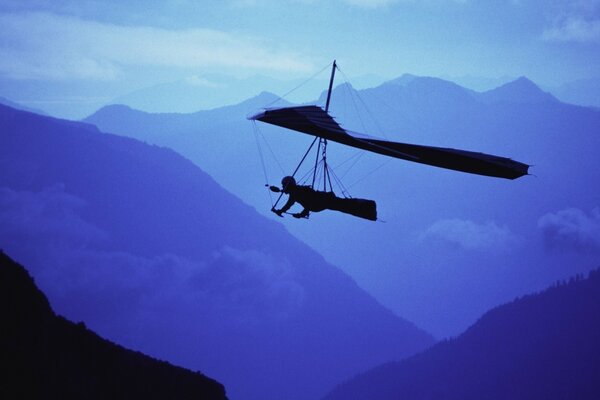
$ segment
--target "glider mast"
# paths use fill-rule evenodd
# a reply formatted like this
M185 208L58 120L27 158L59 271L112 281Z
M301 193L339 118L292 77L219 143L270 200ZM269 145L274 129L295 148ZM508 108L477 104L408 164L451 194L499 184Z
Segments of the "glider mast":
M319 152L322 146L321 158L323 162L323 177L324 191L327 191L327 185L329 182L329 189L333 191L331 180L327 163L326 151L327 145L327 139L325 138L319 137L319 143L317 149L317 157L315 161L315 165L314 170L312 184L311 186L314 188L318 167L319 159ZM325 108L325 112L328 112L330 103L335 73L337 67L335 59L332 65L331 77L330 78L326 102Z
M336 63L336 59L333 62L331 75L329 85L326 103L325 110L325 112L328 112L331 96L332 89L335 75L335 71L337 67Z

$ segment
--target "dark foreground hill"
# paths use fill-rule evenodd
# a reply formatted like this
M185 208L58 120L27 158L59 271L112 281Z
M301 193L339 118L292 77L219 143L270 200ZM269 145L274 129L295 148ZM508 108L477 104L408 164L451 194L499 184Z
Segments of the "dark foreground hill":
M398 363L390 363L372 370L340 386L325 398L329 400L374 399L532 399L600 399L600 270L590 272L588 279L574 279L567 283L559 284L539 294L524 297L490 311L462 335L453 340L441 342L425 352Z
M0 106L0 244L18 261L27 266L57 312L73 320L83 321L94 331L125 346L212 376L227 387L228 396L235 399L313 399L324 395L341 381L387 361L399 360L433 344L431 336L385 309L344 274L286 231L279 223L270 221L220 187L207 174L172 150L101 132L91 125L57 120Z
M45 399L57 398L102 399L226 399L224 388L221 384L199 373L193 372L124 348L100 337L86 328L83 323L76 324L54 313L45 296L37 287L25 269L0 252L0 355L0 398Z

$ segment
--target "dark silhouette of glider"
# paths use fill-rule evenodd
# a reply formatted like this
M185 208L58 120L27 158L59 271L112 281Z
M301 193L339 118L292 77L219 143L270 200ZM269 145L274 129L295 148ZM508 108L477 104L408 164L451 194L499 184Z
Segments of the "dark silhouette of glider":
M483 153L447 148L410 144L376 139L367 135L345 130L321 107L313 105L267 109L251 117L251 119L261 121L361 149L405 160L469 173L509 179L515 179L528 174L528 165L508 158L491 155Z
M397 142L378 139L365 134L349 131L340 126L328 112L333 82L337 66L334 60L325 109L315 105L308 105L277 108L267 108L247 118L251 120L259 121L315 136L319 141L319 148L323 147L323 153L322 160L324 161L325 177L328 177L325 152L326 145L328 140L360 149L400 159L458 171L475 174L512 180L528 174L529 165L507 158L483 153L449 148L436 147ZM327 179L325 179L325 191L327 191ZM306 159L305 155L300 164Z
M298 185L293 177L287 176L282 179L283 190L271 185L270 189L275 192L282 192L288 194L289 198L285 205L279 210L272 210L279 216L286 212L297 202L301 204L304 208L302 212L291 214L296 218L307 218L310 212L319 212L328 209L338 211L374 221L377 220L376 201L354 198L337 197L332 191L318 191L309 186Z

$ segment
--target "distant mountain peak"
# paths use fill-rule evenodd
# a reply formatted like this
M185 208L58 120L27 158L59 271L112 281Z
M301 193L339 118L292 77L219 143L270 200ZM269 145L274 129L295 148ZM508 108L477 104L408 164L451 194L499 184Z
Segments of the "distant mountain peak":
M110 104L105 106L101 109L112 110L135 110L135 109L127 105L123 104Z
M525 76L521 76L515 80L488 91L481 93L481 97L484 101L491 102L499 102L532 103L538 103L553 102L557 101L555 97L539 88L536 84Z
M251 100L260 101L266 101L264 102L274 101L280 99L280 96L268 91L262 91L256 96Z
M404 74L401 76L393 80L384 83L384 85L392 85L397 87L401 87L406 90L417 93L423 93L430 94L434 92L442 93L446 96L459 97L470 96L471 90L465 88L451 81L436 77L424 76L420 76L409 74Z
M393 84L401 86L405 86L410 83L416 79L420 78L419 76L407 73L406 73L395 79L391 80L385 83L392 84Z
M265 91L259 92L259 94L240 103L235 105L221 108L225 110L228 109L241 107L245 113L252 113L258 110L269 107L281 107L288 106L290 103L283 98L271 92Z
M505 85L513 84L522 85L527 85L535 87L537 87L537 85L535 83L525 76L521 76L511 82L509 82L506 84Z
M333 88L333 96L337 93L339 93L356 92L356 90L352 85L350 82L343 82L345 83L341 83ZM315 102L318 104L325 104L327 97L328 90L323 90L320 95L317 101Z

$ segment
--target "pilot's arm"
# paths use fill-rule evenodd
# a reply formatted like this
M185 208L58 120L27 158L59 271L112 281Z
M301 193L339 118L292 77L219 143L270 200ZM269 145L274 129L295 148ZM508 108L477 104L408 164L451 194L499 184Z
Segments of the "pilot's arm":
M294 199L292 195L290 195L288 200L284 206L279 210L275 210L274 212L280 216L291 208L296 201Z

